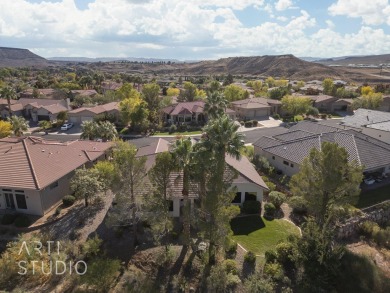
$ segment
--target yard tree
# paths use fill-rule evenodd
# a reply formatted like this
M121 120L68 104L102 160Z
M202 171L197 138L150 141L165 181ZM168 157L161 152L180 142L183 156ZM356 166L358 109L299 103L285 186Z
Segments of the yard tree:
M45 132L52 127L52 123L51 122L46 120L42 120L41 122L40 120L38 124L42 131L43 129Z
M96 135L95 136L102 139L104 141L111 141L118 137L118 134L116 128L114 124L108 121L102 121L97 123L97 127L95 128L97 131Z
M230 85L229 85L225 88L224 93L225 98L230 102L231 102L244 99L244 96L245 90L243 89L239 86L232 84Z
M128 83L124 83L116 92L116 94L120 100L130 99L133 100L140 100L141 98L141 94L135 89L134 88L132 84Z
M383 94L381 93L368 93L370 94L355 99L353 100L352 107L354 109L364 108L365 109L374 109L372 110L378 109L381 105L383 101Z
M225 79L223 83L224 87L225 86L229 85L233 83L234 79L232 74L228 74Z
M24 132L28 130L28 124L25 118L17 116L13 116L8 118L8 121L11 123L13 132L15 136L22 136Z
M57 115L57 121L61 122L59 123L62 124L66 121L68 116L67 111L60 111Z
M74 193L77 198L84 198L86 208L89 204L89 200L95 197L104 190L104 185L99 178L99 174L97 170L92 168L89 169L83 168L76 170L75 174L71 180L70 185L71 189Z
M93 169L97 170L99 179L104 185L104 191L106 191L112 188L115 183L117 179L116 176L116 172L114 164L110 161L104 160L100 161L99 161L94 165Z
M12 124L10 122L6 121L1 121L0 119L0 138L4 138L9 136L11 135L13 131L12 128Z
M362 86L361 89L361 94L364 96L372 94L375 92L373 88L370 86Z
M138 106L142 104L142 100L139 95L134 95L133 97L129 97L122 100L119 105L122 122L126 125L127 125L133 120L132 116L134 112L136 112Z
M9 115L9 117L12 117L11 104L11 100L14 100L18 97L14 88L10 86L4 86L6 87L2 87L0 91L0 97L5 99L7 100Z
M329 78L325 78L327 79L324 79L322 84L323 88L323 93L327 95L333 95L334 93L334 86L333 79Z
M167 152L157 154L155 165L150 171L148 175L154 191L149 196L147 205L149 213L148 217L150 222L155 240L160 244L162 239L167 237L169 232L173 227L172 216L171 218L169 210L172 200L172 188L171 175L175 167L174 161L171 153ZM168 252L168 242L165 240L165 248Z
M171 87L167 89L167 96L178 96L180 93L180 89L176 88L173 88Z
M172 147L172 156L174 160L175 169L180 172L180 179L182 183L182 194L184 203L183 214L183 230L185 246L188 246L190 242L190 213L191 215L190 206L189 195L190 181L191 167L193 163L193 148L192 141L190 137L180 137L173 142Z
M284 96L281 101L283 110L293 116L297 115L301 115L307 113L312 103L310 99L311 98L306 97L294 96Z
M225 158L227 154L240 160L241 155L240 151L244 146L243 134L237 132L239 126L234 123L227 115L222 115L212 120L204 127L204 135L202 136L200 144L204 151L209 154L210 162L202 164L205 166L213 166L206 188L206 196L202 197L202 204L207 215L209 246L209 263L214 264L216 255L216 248L223 244L226 236L230 231L230 220L239 213L236 207L232 206L231 202L235 195L229 192L232 180L237 175L232 171L231 175L224 174L227 167ZM205 155L206 160L209 157Z
M160 88L158 84L154 83L148 83L150 84L145 84L142 89L142 95L144 100L147 104L147 108L148 108L150 114L153 113L157 112L159 110L160 100L159 96Z
M251 86L254 91L255 95L259 94L261 93L263 89L263 85L262 81L258 80L256 80L251 82Z
M142 214L141 208L142 198L144 195L144 186L146 174L146 169L145 165L147 157L136 157L137 151L135 146L123 141L117 141L113 151L113 161L118 178L115 190L115 203L109 215L109 222L115 225L126 225L130 224L132 227L133 236L131 244L132 248L135 247L137 240L137 226Z
M97 134L97 130L98 124L94 121L83 121L82 125L81 123L81 128L82 132L80 138L82 139L93 140L95 139Z
M221 87L221 85L219 81L215 80L214 80L210 82L208 88L209 86L209 91L212 92L219 91Z
M309 212L313 214L320 226L324 225L326 221L331 220L331 209L335 206L355 200L360 192L360 184L362 180L362 167L358 165L356 161L349 162L348 157L348 153L345 148L341 147L335 143L327 142L323 142L320 150L313 148L308 157L304 159L299 172L292 177L290 183L291 192L296 196L302 196L308 203Z
M277 87L279 88L275 88L268 92L267 93L269 97L269 98L279 100L283 99L282 98L290 93L289 89L286 87Z
M196 85L190 82L186 81L183 85L183 89L180 94L178 98L179 101L183 101L190 102L195 101L197 96L197 89Z
M219 116L223 115L228 105L228 101L225 99L223 95L217 92L210 92L206 100L204 111L208 114L209 119L213 119L218 117Z

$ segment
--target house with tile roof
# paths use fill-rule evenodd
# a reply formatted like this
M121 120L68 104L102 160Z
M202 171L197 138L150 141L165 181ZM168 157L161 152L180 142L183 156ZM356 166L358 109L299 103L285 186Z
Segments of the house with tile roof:
M85 166L89 167L98 160L104 159L107 151L112 147L111 143L105 142L83 141L78 140L74 141L62 142L47 140L37 137L30 136L30 137L0 139L0 212L13 211L20 213L42 216L54 207L65 195L70 194L70 181L76 169Z
M345 116L341 122L341 125L343 125L354 128L366 135L370 136L390 144L390 113L388 112L379 111L366 109L357 109L352 116Z
M313 148L320 150L323 142L333 142L345 148L348 153L350 162L354 161L363 167L365 173L373 173L390 174L390 144L377 139L350 128L344 128L343 126L335 127L325 125L315 122L303 121L291 127L287 133L276 135L272 137L264 136L259 138L254 144L254 150L255 154L266 157L272 166L281 171L289 177L299 172L300 165Z
M268 191L268 187L263 180L247 157L243 156L238 160L228 154L225 159L227 166L225 172L227 176L233 175L234 177L232 185L232 189L235 188L236 192L236 196L231 204L240 205L247 200L255 200L262 201L264 191ZM137 152L137 156L140 157L146 156L146 169L148 171L154 166L157 154L163 152L169 151L171 143L161 138L145 146L139 148ZM170 187L172 196L171 197L171 215L174 217L180 217L180 210L183 203L182 190L183 189L182 180L177 180L182 176L181 172L172 172L171 177L171 182ZM190 182L189 195L192 207L196 203L199 197L199 188L195 182ZM194 139L192 143L197 143Z
M262 119L270 116L276 114L280 114L281 108L281 102L277 100L258 97L260 98L252 98L231 102L232 109L236 111L238 117L245 120Z
M72 110L68 112L68 121L78 125L85 121L93 121L97 116L101 115L112 116L114 121L118 122L120 117L119 102L112 102L106 104L100 105L93 107L82 107Z
M183 102L170 105L161 109L162 114L164 122L175 123L205 123L207 120L207 115L204 111L205 103L204 101L194 101L192 102ZM226 109L225 113L234 120L235 117L235 111L231 109Z

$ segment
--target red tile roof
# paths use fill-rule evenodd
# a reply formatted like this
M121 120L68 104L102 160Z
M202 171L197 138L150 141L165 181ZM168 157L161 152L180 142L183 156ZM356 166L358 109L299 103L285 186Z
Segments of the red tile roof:
M82 141L78 140L64 143L53 141L45 140L39 137L25 137L23 138L12 138L0 139L0 187L40 190L61 178L86 163L96 159L105 153L113 144L106 142Z

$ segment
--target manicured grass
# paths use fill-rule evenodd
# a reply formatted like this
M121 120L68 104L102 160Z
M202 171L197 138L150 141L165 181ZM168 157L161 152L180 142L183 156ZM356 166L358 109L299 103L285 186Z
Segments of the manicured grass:
M375 189L366 191L362 191L357 204L356 203L356 207L361 208L368 207L377 204L386 200L390 200L390 185L388 185Z
M202 131L194 131L190 132L176 132L172 133L166 132L156 132L152 135L155 136L171 136L188 135L197 135L202 134Z
M264 255L265 252L274 248L281 240L285 240L289 235L294 234L299 235L299 229L294 225L282 219L275 219L270 221L262 217L255 215L252 216L235 218L231 222L231 227L234 233L233 238L246 249L252 251L257 255Z

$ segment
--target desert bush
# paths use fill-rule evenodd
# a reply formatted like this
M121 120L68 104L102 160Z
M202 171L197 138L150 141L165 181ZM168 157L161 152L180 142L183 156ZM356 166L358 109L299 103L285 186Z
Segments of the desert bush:
M280 207L286 200L286 195L283 193L276 191L271 191L269 195L269 201L274 205L276 209L280 209Z
M242 211L247 214L260 214L261 210L261 203L258 201L251 200L249 201L244 201L242 207Z
M69 195L65 196L62 200L62 201L65 207L68 207L73 205L76 199L75 197L71 195Z
M294 122L296 122L303 121L304 119L305 118L301 115L298 115L294 116L294 120L293 118Z
M27 215L18 215L15 220L14 225L17 227L28 227L31 223L31 222Z

